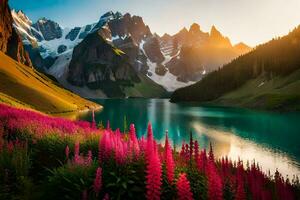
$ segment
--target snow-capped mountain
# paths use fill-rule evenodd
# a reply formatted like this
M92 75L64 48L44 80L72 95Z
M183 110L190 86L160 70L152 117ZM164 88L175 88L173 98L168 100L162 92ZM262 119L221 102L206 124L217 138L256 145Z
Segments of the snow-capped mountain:
M76 76L73 72L70 79L70 69L74 69L74 50L79 44L84 43L88 35L97 33L99 37L101 37L113 48L117 48L125 54L129 63L134 69L139 74L149 78L169 91L173 91L178 88L186 86L195 82L202 78L206 72L210 71L229 61L240 54L231 44L228 38L222 36L214 26L210 33L202 32L198 24L193 24L189 31L185 28L178 33L172 36L167 34L161 37L151 32L150 28L146 25L141 17L128 14L123 15L118 12L110 12L106 13L100 17L99 21L82 27L75 27L71 29L62 27L57 23L49 19L43 18L34 23L21 11L16 12L13 9L12 14L14 21L14 26L22 38L28 49L34 65L38 66L48 73L56 77L65 87L74 89L74 80L76 80ZM85 49L85 53L90 56L97 55L97 61L104 60L98 58L102 56L99 50L103 47L99 46L96 48ZM98 77L93 74L93 80L99 81ZM199 53L204 53L203 57L195 55ZM205 53L208 48L210 54ZM84 59L80 61L83 66ZM243 48L245 52L247 48ZM209 57L210 61L205 57Z
M19 33L22 37L24 44L29 44L33 46L38 48L42 57L45 58L49 56L54 57L59 56L65 52L71 50L79 43L83 40L85 36L91 32L96 25L96 24L87 25L83 27L76 27L72 29L68 28L63 28L57 23L51 20L44 18L39 19L35 24L21 11L16 12L15 10L12 10L12 14L14 21L14 26Z

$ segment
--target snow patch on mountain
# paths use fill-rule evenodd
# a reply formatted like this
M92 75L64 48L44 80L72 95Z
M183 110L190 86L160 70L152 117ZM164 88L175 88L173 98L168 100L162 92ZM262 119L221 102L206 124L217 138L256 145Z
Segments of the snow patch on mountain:
M71 61L72 57L73 50L70 50L60 55L56 60L52 66L47 72L57 78L61 78L68 70L68 67Z
M148 71L147 76L155 82L163 86L166 90L170 92L174 91L179 88L184 87L185 87L194 83L190 81L186 83L184 82L178 81L176 76L170 73L166 67L166 69L167 71L164 76L159 76L161 75L156 74L155 70L158 64L151 62L149 58L147 58L147 65L149 66L149 70ZM164 65L169 62L172 58L170 55L166 55L162 54L165 56L165 60L162 63L162 65ZM144 54L146 55L144 48L145 41L143 40L142 40L139 47ZM178 55L180 53L179 51Z
M48 57L49 56L56 57L63 53L58 53L58 47L62 45L66 46L67 48L67 50L72 50L76 45L80 43L83 39L79 39L79 33L76 37L75 40L65 39L66 35L70 32L70 29L68 28L64 28L63 31L62 37L57 39L55 39L48 41L44 40L40 42L38 42L39 47L43 49L41 52L41 56L44 58Z

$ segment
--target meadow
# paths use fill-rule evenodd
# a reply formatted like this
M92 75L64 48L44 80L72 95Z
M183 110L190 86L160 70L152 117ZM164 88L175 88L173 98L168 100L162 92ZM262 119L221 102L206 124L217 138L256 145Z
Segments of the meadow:
M36 112L12 107L0 104L0 199L142 199L154 200L159 199L171 199L188 200L192 199L211 200L241 200L245 199L258 200L284 199L285 200L300 199L300 185L298 177L282 177L278 169L275 174L265 173L261 170L259 163L251 162L244 163L239 160L234 161L226 157L219 159L215 158L212 146L207 150L200 147L198 142L190 134L190 141L183 143L180 152L170 145L167 133L164 144L157 143L153 136L151 124L149 122L147 132L141 138L137 138L134 125L130 124L129 129L122 132L118 129L112 130L108 122L105 128L101 122L73 121L61 118L52 117Z

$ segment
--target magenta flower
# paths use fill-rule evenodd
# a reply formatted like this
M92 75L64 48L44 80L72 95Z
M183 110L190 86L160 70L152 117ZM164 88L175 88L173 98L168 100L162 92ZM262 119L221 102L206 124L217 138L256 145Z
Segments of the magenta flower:
M162 172L161 163L157 152L152 152L151 154L146 157L147 158L146 177L146 196L147 200L158 200L160 199L162 180Z
M208 184L208 199L211 200L222 200L223 198L223 192L222 181L218 173L214 162L210 160L208 161L206 172L207 172Z
M65 153L67 161L69 158L70 150L68 144L65 149Z
M91 164L93 160L92 155L92 151L90 150L89 149L88 154L86 161L86 165L91 165Z
M174 175L175 163L174 163L172 151L168 140L168 134L166 134L165 145L165 153L164 157L165 155L166 170L167 178L169 183L172 184L174 179Z
M79 163L80 159L80 154L79 156L80 152L80 145L78 141L75 143L74 150L74 161L75 163Z
M96 175L94 180L93 189L96 194L96 196L98 196L100 191L101 191L102 185L102 168L98 167L96 171Z
M193 193L191 192L190 183L187 178L185 173L181 173L179 176L176 186L177 186L177 196L178 200L193 200Z

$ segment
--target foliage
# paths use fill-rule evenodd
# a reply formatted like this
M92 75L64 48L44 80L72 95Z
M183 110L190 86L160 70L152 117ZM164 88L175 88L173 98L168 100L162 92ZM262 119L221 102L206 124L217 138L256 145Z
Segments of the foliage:
M119 129L113 131L108 124L106 129L98 130L95 125L49 117L39 114L0 105L1 106L0 115L2 127L0 131L0 198L5 199L151 199L199 199L203 200L210 199L288 199L299 199L300 189L299 179L295 176L293 180L285 179L277 171L274 177L264 174L256 163L244 165L241 161L234 162L227 158L215 159L212 146L207 154L205 149L200 150L198 142L193 140L192 133L189 144L183 144L180 152L171 149L167 135L164 147L154 139L151 124L148 125L147 137L137 138L134 125L130 124L129 133L121 133Z

